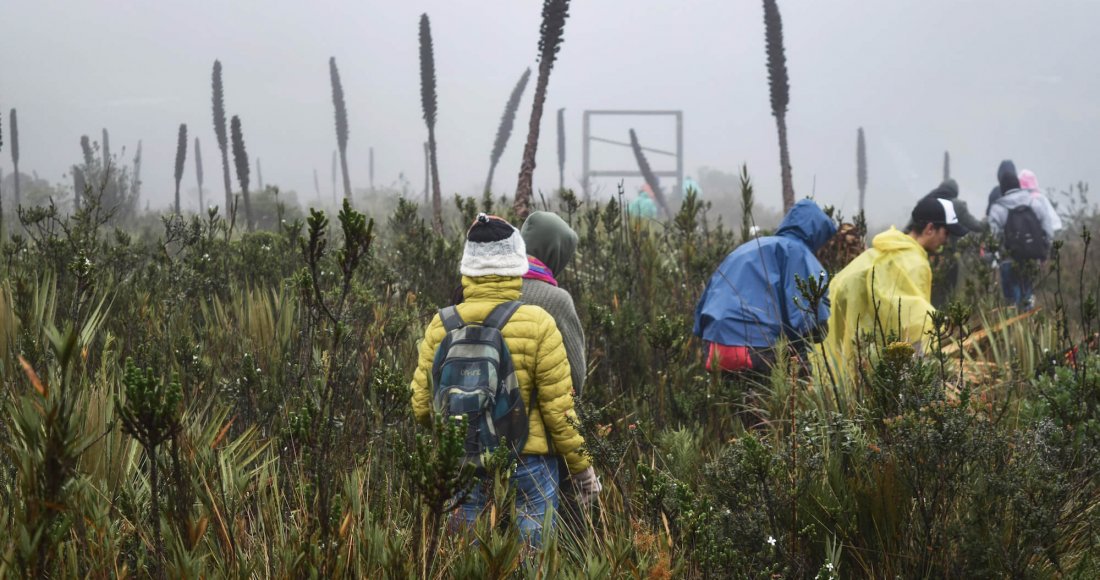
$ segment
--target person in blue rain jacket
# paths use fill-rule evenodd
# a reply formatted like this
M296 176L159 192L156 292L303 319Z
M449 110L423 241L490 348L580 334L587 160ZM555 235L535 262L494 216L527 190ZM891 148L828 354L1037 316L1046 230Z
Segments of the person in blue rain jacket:
M836 224L811 200L801 200L790 210L774 235L757 238L740 245L726 257L709 280L695 311L694 334L703 339L708 369L731 373L768 374L777 356L774 347L781 337L786 339L793 353L804 354L810 342L820 342L824 337L830 313L828 298L824 297L813 313L808 310L810 306L797 288L797 278L807 280L813 278L826 282L824 269L815 254L837 231Z

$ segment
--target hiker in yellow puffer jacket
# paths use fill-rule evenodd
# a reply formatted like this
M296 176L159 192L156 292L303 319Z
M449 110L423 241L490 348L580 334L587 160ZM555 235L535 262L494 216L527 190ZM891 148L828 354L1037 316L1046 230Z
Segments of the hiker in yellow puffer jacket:
M503 327L501 333L511 355L517 380L528 415L529 434L512 481L517 488L517 510L520 530L530 542L538 543L544 515L549 506L558 506L558 464L555 455L563 456L579 499L585 503L591 502L602 488L587 457L581 450L584 440L575 427L577 416L574 409L571 373L561 335L551 315L538 306L524 304L518 308ZM523 277L529 266L524 240L516 229L503 219L481 213L467 233L461 267L464 302L456 306L459 315L467 324L482 322L498 304L520 299ZM412 407L418 422L429 424L433 413L431 375L435 352L447 334L438 313L429 324L419 348L419 362L412 380ZM472 524L488 500L478 485L474 490L455 515L456 519Z
M857 340L863 341L863 334L874 333L877 340L882 340L879 330L900 340L912 343L919 348L926 342L929 325L928 315L936 310L931 303L932 275L928 255L939 250L951 236L964 236L968 230L960 224L951 201L935 198L924 198L915 207L905 234L893 227L872 239L872 246L834 276L829 291L832 310L825 350L833 370L849 369L855 360Z

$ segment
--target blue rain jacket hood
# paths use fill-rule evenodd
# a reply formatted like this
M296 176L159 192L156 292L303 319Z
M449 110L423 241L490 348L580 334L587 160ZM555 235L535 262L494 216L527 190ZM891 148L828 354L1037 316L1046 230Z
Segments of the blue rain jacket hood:
M824 299L815 313L803 311L808 306L798 291L796 280L814 278L824 275L824 269L814 253L836 233L836 225L813 201L804 200L797 203L787 215L774 235L751 240L739 246L725 258L710 279L696 308L693 333L706 341L729 346L770 347L782 336L798 345L817 329L826 327L830 312L828 298Z

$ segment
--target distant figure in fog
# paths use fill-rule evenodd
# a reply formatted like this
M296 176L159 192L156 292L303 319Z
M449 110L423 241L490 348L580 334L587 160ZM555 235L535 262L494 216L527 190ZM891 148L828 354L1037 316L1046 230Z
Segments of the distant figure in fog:
M1006 159L1001 165L998 175L1002 194L991 206L989 213L990 231L1000 244L999 263L1003 295L1006 301L1022 310L1029 310L1034 307L1033 286L1040 264L1049 257L1055 233L1064 227L1050 200L1040 191L1036 175L1027 169L1016 175L1014 163Z
M637 218L656 219L658 213L658 209L653 199L653 194L647 183L638 192L637 197L629 203L626 209L628 215Z

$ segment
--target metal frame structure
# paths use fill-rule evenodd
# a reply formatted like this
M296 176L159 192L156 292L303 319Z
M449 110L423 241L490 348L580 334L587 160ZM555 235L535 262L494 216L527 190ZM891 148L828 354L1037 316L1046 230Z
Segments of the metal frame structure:
M631 147L630 143L592 136L590 130L590 121L593 116L670 116L675 118L676 128L676 151L670 151L646 147L642 147L643 151L675 157L676 161L676 171L665 170L652 172L658 177L676 177L676 183L673 190L678 197L682 195L684 173L683 168L683 112L679 110L584 110L583 115L583 189L586 200L590 195L590 182L592 177L642 177L640 170L592 170L591 165L591 142L605 143L620 146Z

